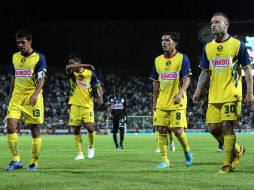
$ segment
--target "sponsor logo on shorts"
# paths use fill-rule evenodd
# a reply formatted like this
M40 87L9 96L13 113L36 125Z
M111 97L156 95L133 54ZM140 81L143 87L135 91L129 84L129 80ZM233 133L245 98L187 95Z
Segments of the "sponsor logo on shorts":
M23 78L21 77L27 78L31 78L33 73L32 70L28 69L16 69L15 72L15 77L18 77Z
M176 80L178 77L178 72L163 72L159 74L161 75L160 76L161 80Z
M232 64L232 60L229 58L215 58L217 59L212 59L210 62L211 66L214 67L227 67L231 65Z

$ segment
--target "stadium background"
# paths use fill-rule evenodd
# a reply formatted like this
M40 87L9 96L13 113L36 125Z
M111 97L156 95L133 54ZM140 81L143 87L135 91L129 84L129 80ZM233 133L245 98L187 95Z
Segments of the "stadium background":
M106 121L107 116L105 115L107 104L110 98L114 96L114 88L128 101L129 113L133 116L150 116L151 84L149 77L154 58L161 53L161 37L164 31L178 31L181 35L178 49L189 56L193 74L192 82L188 91L189 95L189 107L188 112L190 121L189 128L205 128L204 113L204 108L192 104L191 99L200 71L198 64L203 45L200 35L207 35L200 29L209 24L210 18L215 11L225 12L230 18L230 34L240 36L254 36L254 17L249 10L248 2L229 8L227 2L220 2L219 8L204 4L200 1L189 2L178 1L177 3L165 2L163 6L159 4L142 6L133 6L129 4L124 4L125 8L109 6L103 8L104 2L100 7L82 6L73 1L74 8L67 7L70 4L63 4L64 8L59 8L57 3L50 3L45 2L37 8L27 1L25 1L17 7L9 6L7 10L3 7L0 14L2 28L0 32L2 38L0 62L0 79L1 87L0 96L1 126L3 122L8 103L9 81L7 75L11 56L17 49L14 36L17 29L25 27L31 29L33 34L33 48L46 55L48 71L45 86L46 125L54 123L57 128L66 128L68 117L68 108L66 104L68 97L68 80L64 74L68 55L73 52L78 52L83 55L85 63L93 64L105 90L105 108L96 108L96 112L105 112L97 116ZM244 107L243 112L244 128L250 128L253 123L253 112ZM142 119L137 122L138 127L151 130L151 123L147 128L144 123L150 122ZM204 98L201 103L206 102Z

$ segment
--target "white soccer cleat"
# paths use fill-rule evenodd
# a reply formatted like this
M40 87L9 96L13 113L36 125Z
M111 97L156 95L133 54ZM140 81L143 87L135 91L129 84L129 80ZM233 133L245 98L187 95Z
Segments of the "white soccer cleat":
M79 156L78 154L74 160L84 160L85 159L84 155L79 154Z
M92 148L88 148L88 153L87 157L89 158L93 158L94 156L94 147L90 147Z
M176 148L175 147L174 143L173 143L171 144L170 145L170 151L174 152Z
M160 153L160 148L158 147L155 151L156 153Z

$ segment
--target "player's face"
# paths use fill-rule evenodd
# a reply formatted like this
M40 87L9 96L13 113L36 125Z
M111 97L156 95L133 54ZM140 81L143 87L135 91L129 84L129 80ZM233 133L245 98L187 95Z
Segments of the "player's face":
M162 38L162 48L164 52L167 51L167 52L171 52L175 49L176 45L176 41L175 43L173 39L172 40L170 35L164 35Z
M214 16L211 21L211 25L212 33L215 35L223 34L223 33L227 32L228 26L227 20L222 16L218 15L219 16Z
M79 62L74 60L75 59L69 59L69 64L79 64Z
M25 37L20 37L22 38L16 38L17 45L22 54L30 53L30 52L32 49L31 45L32 43L31 39L29 42Z

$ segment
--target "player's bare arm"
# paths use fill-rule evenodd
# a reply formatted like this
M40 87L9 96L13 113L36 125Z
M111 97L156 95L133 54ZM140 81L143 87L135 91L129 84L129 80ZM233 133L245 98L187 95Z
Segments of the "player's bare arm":
M203 69L199 77L199 78L198 82L197 87L193 96L193 101L194 103L198 103L198 101L200 97L201 93L203 89L207 83L209 79L210 75L210 71L208 70Z
M184 96L185 91L186 91L189 86L190 82L190 76L187 76L183 77L183 83L179 92L175 95L173 99L173 103L176 104L180 103L181 100Z
M38 95L40 92L43 86L45 81L44 77L40 77L42 78L39 78L37 83L36 86L35 92L33 94L30 98L30 105L33 105L31 106L35 105L38 97Z
M248 65L248 66L244 68L245 75L245 79L247 88L246 99L245 99L248 105L252 106L254 103L253 88L253 81L252 70L250 65Z
M14 88L15 82L15 77L11 77L10 91L9 98L10 96L10 100L11 99Z
M97 92L99 101L99 105L103 105L103 91L101 85L98 85L97 88Z
M153 111L156 111L157 97L158 99L159 89L160 85L158 81L153 81L153 106L152 104L153 108Z
M66 68L67 73L69 73L72 71L70 70L80 69L78 68L83 68L91 70L95 70L94 66L90 64L83 64L73 63L66 66Z

